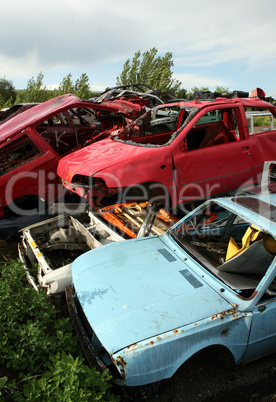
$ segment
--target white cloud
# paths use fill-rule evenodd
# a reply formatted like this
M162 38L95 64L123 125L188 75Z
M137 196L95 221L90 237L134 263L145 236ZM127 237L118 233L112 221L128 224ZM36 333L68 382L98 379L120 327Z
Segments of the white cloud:
M42 71L49 85L60 80L69 73L80 75L85 72L91 79L92 89L114 85L120 68L127 58L131 59L137 50L146 51L153 47L157 48L161 55L170 50L173 54L176 76L182 82L184 87L195 86L230 85L235 88L241 88L241 84L246 86L249 79L257 81L264 70L268 68L274 69L276 58L276 29L274 19L276 8L276 0L233 0L229 1L205 0L173 0L169 2L165 0L104 0L100 2L95 0L49 0L45 3L32 0L10 0L1 5L0 38L6 38L0 44L0 75L19 83L26 83L28 79ZM109 71L102 71L104 66L110 66ZM231 71L230 66L234 66L236 71ZM270 84L275 79L271 74ZM267 80L269 75L265 72Z
M51 90L58 89L60 84L51 84L49 85L45 85L45 86L47 90Z
M223 80L218 80L214 78L192 74L174 74L172 78L176 79L182 83L181 87L186 89L189 90L193 87L197 86L198 87L207 87L211 90L213 90L218 86L222 86L228 88L230 84L230 83Z
M104 92L108 86L108 85L105 84L107 83L101 83L95 82L97 83L94 83L90 86L91 90L91 91L96 92Z

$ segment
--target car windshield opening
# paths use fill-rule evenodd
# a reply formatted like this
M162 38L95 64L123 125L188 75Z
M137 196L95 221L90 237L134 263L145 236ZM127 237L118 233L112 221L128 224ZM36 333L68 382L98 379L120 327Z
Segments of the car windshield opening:
M179 105L173 105L171 106L157 107L152 109L136 120L126 128L119 133L117 137L115 137L116 140L127 141L141 145L151 145L159 146L167 144L173 139L176 132L188 122L192 111L196 113L198 109L191 107L182 107Z
M259 228L252 223L235 214L227 209L214 202L210 202L190 215L180 223L170 230L170 234L185 251L196 261L241 296L245 298L250 298L273 261L276 251L276 242L272 235ZM270 288L270 295L276 297L276 282L272 282Z

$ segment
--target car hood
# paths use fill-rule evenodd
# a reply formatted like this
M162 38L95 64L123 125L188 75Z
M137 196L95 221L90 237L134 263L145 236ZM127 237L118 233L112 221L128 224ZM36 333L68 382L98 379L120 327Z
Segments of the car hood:
M74 175L79 174L87 176L91 176L102 170L117 164L127 163L128 159L134 160L132 158L143 156L143 159L149 151L152 158L152 148L148 148L143 146L138 146L112 140L107 138L93 144L82 149L76 151L61 159L58 166L57 173L61 178L69 182L71 182Z
M114 243L85 253L74 261L72 267L73 282L77 296L84 312L93 330L101 343L110 354L114 353L130 345L149 338L228 310L233 307L190 269L188 263L177 257L164 243L161 236L148 238L129 240L125 242Z

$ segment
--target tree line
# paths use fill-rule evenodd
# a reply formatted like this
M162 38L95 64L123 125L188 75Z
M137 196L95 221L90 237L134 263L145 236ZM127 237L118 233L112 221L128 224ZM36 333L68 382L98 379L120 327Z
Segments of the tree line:
M82 74L74 83L71 73L64 77L57 89L48 89L43 83L44 76L41 71L36 78L32 77L28 80L26 89L22 90L16 90L12 81L5 78L0 78L0 108L10 107L15 104L22 103L43 102L52 98L58 96L68 93L72 93L82 99L89 99L93 94L90 87L88 74Z
M189 91L183 87L180 81L173 79L173 56L171 52L167 52L164 56L158 56L158 51L155 47L142 54L140 51L136 52L131 60L127 59L123 66L122 72L117 78L116 85L124 85L141 83L155 89L160 93L172 94L177 98L189 98L190 95L198 91L208 91L209 87L194 87ZM89 82L89 76L84 72L74 83L71 72L63 78L57 89L48 89L43 83L44 76L41 71L36 78L32 77L28 80L26 89L20 90L16 90L12 81L5 78L0 78L0 108L6 108L18 103L43 102L54 97L68 93L73 93L81 99L89 99L99 94L92 91ZM229 92L228 88L217 86L215 92L221 94Z

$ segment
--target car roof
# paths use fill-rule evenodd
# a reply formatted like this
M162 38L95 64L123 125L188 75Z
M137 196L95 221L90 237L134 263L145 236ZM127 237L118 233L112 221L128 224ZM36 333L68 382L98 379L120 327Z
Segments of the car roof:
M108 110L112 112L116 112L120 111L129 114L131 110L137 109L137 105L131 109L129 103L130 102L117 102L98 104L88 101L83 101L73 94L67 94L65 95L59 96L37 105L15 116L11 119L1 124L0 129L0 142L31 126L35 125L42 121L43 121L64 110L81 106L99 110Z
M274 109L276 112L276 106L266 101L262 100L258 98L243 98L235 97L230 99L222 97L219 97L213 100L184 100L172 102L156 106L156 108L160 108L178 106L183 108L188 107L196 107L200 109L204 108L207 106L215 106L234 105L239 103L243 105L243 107L253 108L270 109Z
M231 197L219 198L212 200L219 204L227 209L231 210L236 213L260 227L275 235L276 237L276 194L255 194L247 193L249 194L240 195Z

